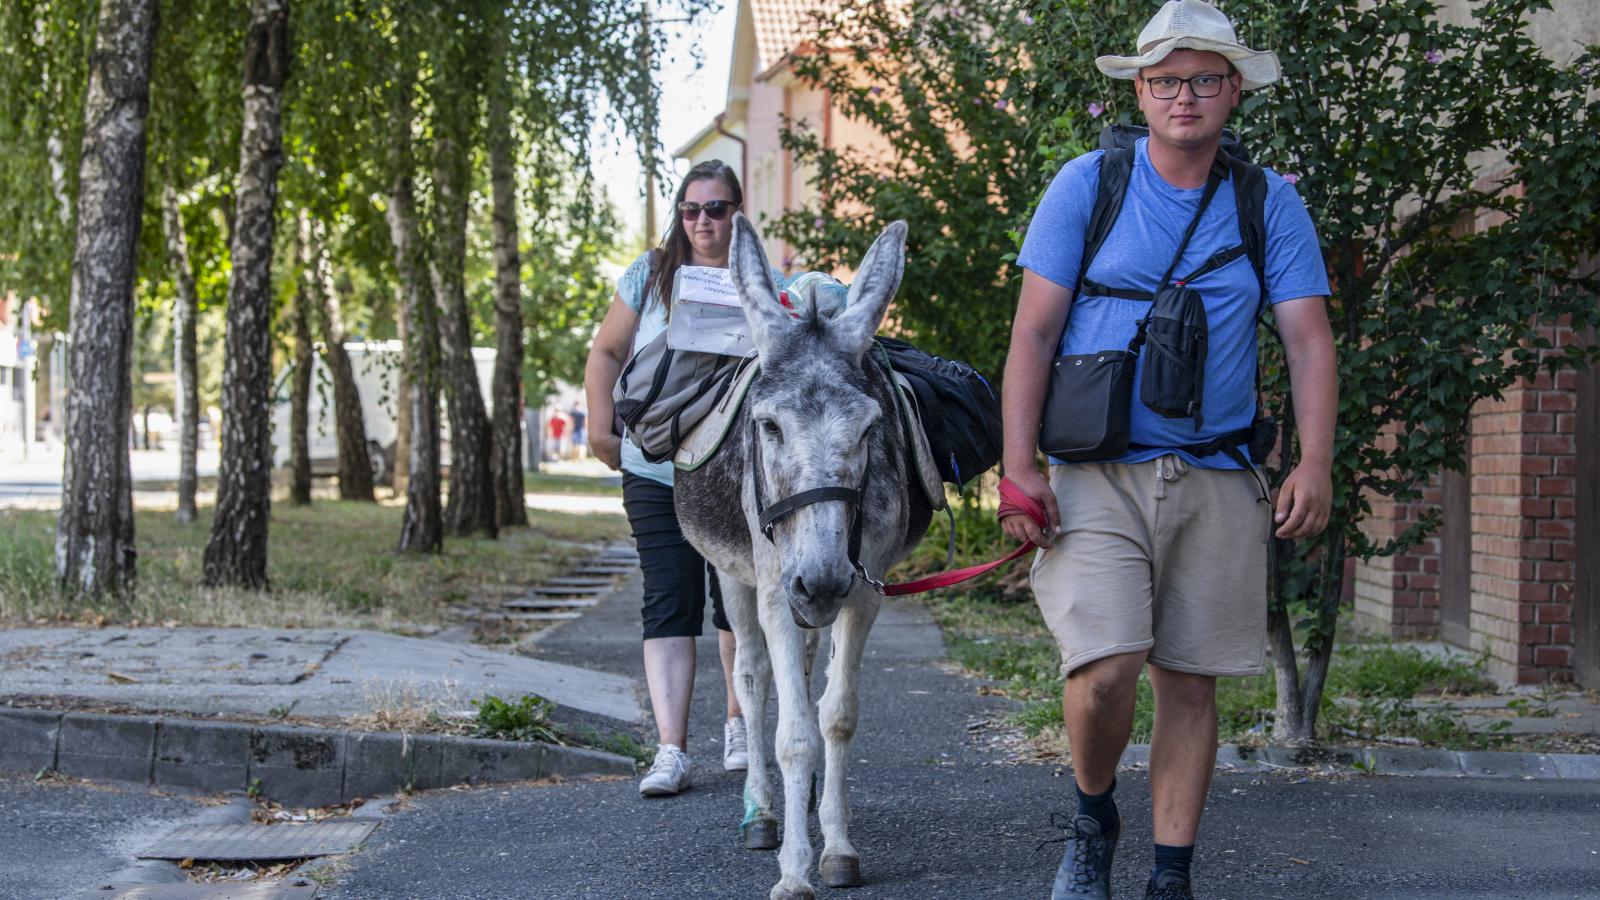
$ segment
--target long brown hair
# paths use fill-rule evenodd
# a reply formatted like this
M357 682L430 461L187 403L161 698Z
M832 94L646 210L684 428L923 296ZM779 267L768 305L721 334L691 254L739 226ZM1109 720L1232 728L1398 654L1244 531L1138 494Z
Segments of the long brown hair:
M650 273L645 283L643 297L648 301L654 291L670 317L671 309L671 288L679 267L690 260L691 246L677 205L685 200L687 186L698 180L715 179L722 181L730 190L735 208L742 207L743 196L738 177L731 167L716 158L699 163L689 170L677 191L671 206L671 224L665 234L660 246L651 250Z

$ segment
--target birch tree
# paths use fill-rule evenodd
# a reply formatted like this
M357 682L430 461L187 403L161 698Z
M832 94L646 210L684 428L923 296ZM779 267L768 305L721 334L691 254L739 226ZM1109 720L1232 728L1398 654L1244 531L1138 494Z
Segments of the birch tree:
M128 437L131 402L130 365L133 296L145 187L145 122L149 105L149 79L157 12L155 0L106 0L100 6L84 108L83 141L79 159L77 233L71 271L71 314L68 362L72 387L67 396L62 512L56 534L56 568L62 587L76 593L125 592L137 572Z
M282 162L281 100L287 75L287 0L252 0L244 58L244 114L227 316L226 358L223 382L223 430L216 513L204 557L204 582L209 586L266 587L271 478L270 404L272 296L271 285L278 175Z

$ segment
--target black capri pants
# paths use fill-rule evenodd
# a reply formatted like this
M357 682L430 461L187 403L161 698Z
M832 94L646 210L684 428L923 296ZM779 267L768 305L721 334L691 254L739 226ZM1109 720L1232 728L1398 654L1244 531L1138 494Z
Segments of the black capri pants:
M708 583L713 608L712 623L718 630L732 631L723 608L721 592L713 569L683 536L675 510L672 489L652 479L626 472L623 476L623 500L637 548L643 574L644 598L642 614L644 639L675 637L697 637L701 635Z

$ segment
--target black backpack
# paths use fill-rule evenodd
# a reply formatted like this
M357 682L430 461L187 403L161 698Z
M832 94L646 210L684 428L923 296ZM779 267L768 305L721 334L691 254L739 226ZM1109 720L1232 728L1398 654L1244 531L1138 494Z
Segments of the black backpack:
M1115 124L1103 128L1098 144L1103 151L1099 169L1099 183L1086 234L1078 284L1073 293L1074 298L1086 291L1092 295L1151 302L1156 298L1152 292L1105 285L1087 278L1088 268L1112 230L1119 215L1131 177L1137 139L1148 136L1148 128ZM1263 169L1251 163L1248 150L1233 132L1224 130L1217 165L1226 169L1226 177L1233 182L1241 244L1213 256L1189 276L1191 280L1231 262L1241 255L1247 255L1261 287L1256 319L1277 337L1276 329L1263 318L1267 305L1265 278L1266 231L1265 220L1266 180ZM1259 464L1276 442L1276 423L1262 416L1258 408L1255 422L1248 428L1227 434L1206 443L1177 447L1200 457L1222 451L1244 464L1237 448L1249 445L1252 460ZM1130 449L1143 449L1142 445L1130 445Z
M986 379L968 364L935 356L902 341L881 336L875 339L884 352L893 371L903 376L909 385L942 480L959 487L999 463L1003 450L1000 440L1002 428L999 402Z

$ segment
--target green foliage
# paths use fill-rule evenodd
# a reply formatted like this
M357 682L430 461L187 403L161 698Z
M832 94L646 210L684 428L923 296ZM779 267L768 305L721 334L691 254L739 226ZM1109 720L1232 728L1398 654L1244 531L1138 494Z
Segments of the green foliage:
M559 733L548 719L556 704L538 695L524 695L512 703L489 694L482 701L473 701L473 706L477 708L475 736L515 741L555 743L559 742Z
M1472 406L1527 378L1592 359L1594 348L1562 345L1557 325L1579 332L1594 321L1597 282L1582 266L1600 226L1600 139L1590 99L1600 48L1538 48L1528 34L1528 16L1551 5L1545 0L1481 0L1460 23L1440 17L1432 0L1385 1L1236 0L1225 5L1246 44L1279 49L1285 78L1268 89L1249 93L1232 121L1258 161L1295 180L1317 227L1334 290L1329 307L1337 347L1341 395L1333 471L1334 519L1321 539L1280 546L1275 610L1292 620L1314 658L1331 652L1346 557L1373 558L1411 546L1439 525L1429 514L1394 538L1377 540L1360 529L1376 495L1411 503L1435 472L1462 469ZM775 228L810 266L851 265L888 220L909 218L908 266L895 323L915 341L1000 375L1014 302L1014 253L1037 198L1064 161L1092 147L1103 124L1136 121L1132 86L1101 77L1092 64L1096 54L1127 52L1153 7L1148 2L1022 0L1003 4L916 4L904 11L873 3L820 25L819 43L847 51L809 56L796 65L803 82L830 91L839 110L880 130L888 152L826 145L802 123L791 122L785 136L817 188L817 207L783 217ZM1271 477L1280 482L1297 457L1283 348L1261 342L1262 384L1268 410L1285 423L1287 453Z

